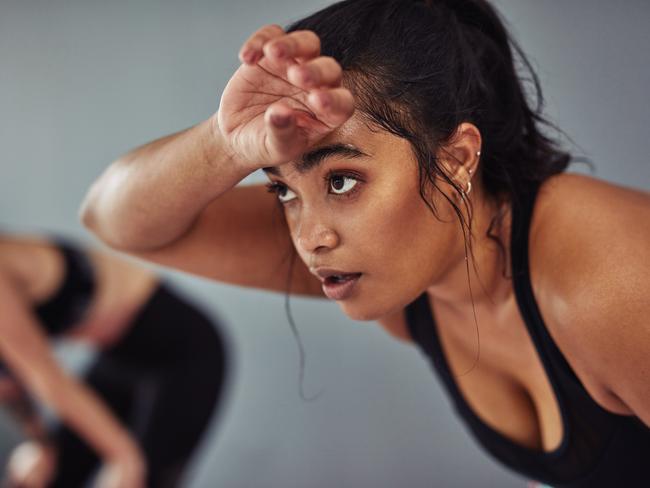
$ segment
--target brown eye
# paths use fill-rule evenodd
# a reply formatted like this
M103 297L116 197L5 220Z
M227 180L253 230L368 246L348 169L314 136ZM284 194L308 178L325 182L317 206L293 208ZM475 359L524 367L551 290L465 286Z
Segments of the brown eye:
M349 176L341 175L332 175L330 178L330 187L333 193L338 194L342 194L346 193L356 186L357 182L355 178Z
M268 192L275 193L278 199L282 203L286 203L296 198L296 194L285 185L279 183L273 182L267 185Z
M296 197L295 193L285 186L283 186L278 189L278 199L283 203L285 203L296 198Z

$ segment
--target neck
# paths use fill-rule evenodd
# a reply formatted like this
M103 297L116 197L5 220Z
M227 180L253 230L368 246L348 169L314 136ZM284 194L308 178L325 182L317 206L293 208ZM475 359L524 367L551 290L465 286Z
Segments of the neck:
M450 308L459 311L471 310L472 305L491 308L505 303L512 295L511 280L504 277L504 270L507 275L510 271L509 260L510 242L510 210L505 213L500 224L492 230L492 234L498 238L504 247L505 253L494 239L488 237L487 232L494 217L499 210L496 204L485 198L477 191L474 195L473 203L472 235L467 237L467 254L463 251L465 247L463 237L460 229L458 238L461 251L460 257L441 278L426 289L430 297Z

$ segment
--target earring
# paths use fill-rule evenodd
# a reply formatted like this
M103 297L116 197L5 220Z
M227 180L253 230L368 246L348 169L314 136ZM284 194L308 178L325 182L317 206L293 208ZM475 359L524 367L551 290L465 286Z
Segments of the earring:
M462 192L465 197L469 195L471 193L472 187L471 181L468 181L467 184L467 188L463 190L462 191Z
M480 150L476 152L476 156L479 157L481 156L481 152Z

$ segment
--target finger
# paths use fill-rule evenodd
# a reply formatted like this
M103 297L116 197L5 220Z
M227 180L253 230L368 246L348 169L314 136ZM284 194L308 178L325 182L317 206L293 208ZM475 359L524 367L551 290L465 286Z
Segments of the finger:
M265 119L267 138L265 141L267 151L272 159L278 158L279 163L281 158L288 158L293 156L292 149L297 146L296 142L297 128L295 117L292 109L280 102L276 102L268 107L265 113Z
M285 33L282 27L276 24L272 24L264 26L251 35L243 44L239 52L239 58L242 63L249 64L255 64L263 55L263 46L271 39L285 35Z
M45 484L41 475L42 474L37 471L33 471L27 474L22 482L24 486L32 488L45 488Z
M353 96L348 89L340 87L340 88L329 89L323 90L319 89L310 91L306 101L318 119L327 125L332 128L342 125L347 120L351 117L355 109Z
M264 45L264 55L275 61L291 59L296 59L307 60L312 59L320 55L321 42L319 37L313 31L305 30L298 30L279 37L275 37Z
M336 87L340 86L342 78L342 69L340 65L334 58L326 56L322 56L302 64L297 64L289 67L287 74L289 82L301 88L307 89L326 86L327 87Z

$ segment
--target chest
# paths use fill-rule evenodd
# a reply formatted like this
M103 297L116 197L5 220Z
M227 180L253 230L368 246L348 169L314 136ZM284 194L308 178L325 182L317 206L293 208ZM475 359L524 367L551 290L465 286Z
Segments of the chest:
M496 309L475 308L476 315L462 316L442 306L430 305L435 317L437 338L440 345L442 358L453 378L459 394L476 416L489 427L516 443L535 450L552 451L560 445L564 435L562 418L555 392L538 352L520 315L514 298Z

